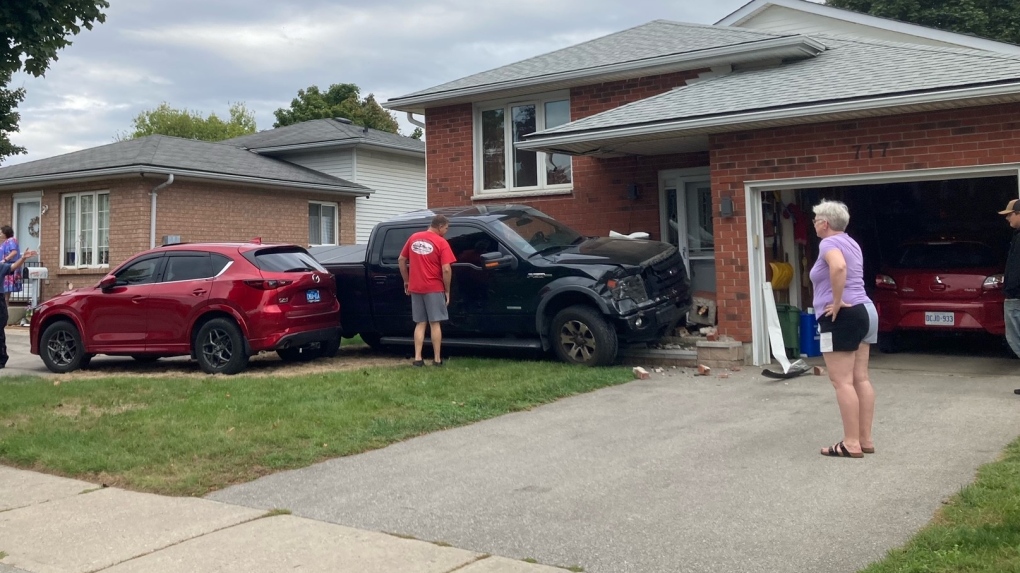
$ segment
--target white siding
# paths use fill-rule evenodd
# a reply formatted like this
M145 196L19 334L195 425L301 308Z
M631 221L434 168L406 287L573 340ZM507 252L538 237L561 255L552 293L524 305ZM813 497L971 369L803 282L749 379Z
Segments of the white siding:
M353 149L344 150L322 151L286 154L274 155L274 157L311 169L350 181L355 182Z
M356 182L376 191L368 198L356 198L357 242L361 244L367 243L371 231L375 224L399 214L426 208L427 202L425 156L416 157L359 149L356 153Z
M830 34L851 36L899 42L948 47L965 47L959 45L854 23L791 9L785 7L772 5L739 26L739 27L781 34Z

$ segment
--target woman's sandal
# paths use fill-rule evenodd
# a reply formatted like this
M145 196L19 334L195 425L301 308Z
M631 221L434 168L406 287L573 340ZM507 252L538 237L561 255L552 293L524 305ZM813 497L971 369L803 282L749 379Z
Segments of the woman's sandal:
M820 452L822 456L835 457L860 458L864 456L864 452L858 453L850 452L844 445L843 441L841 441L836 444Z

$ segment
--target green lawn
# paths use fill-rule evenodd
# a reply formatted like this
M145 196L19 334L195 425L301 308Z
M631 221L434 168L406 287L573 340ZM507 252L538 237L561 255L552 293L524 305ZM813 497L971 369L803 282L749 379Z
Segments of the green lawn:
M214 376L81 378L55 385L52 380L35 377L0 377L0 463L142 491L175 495L198 495L281 470L302 467L329 458L359 453L412 437L530 408L566 396L630 381L633 377L628 367L589 369L547 361L458 358L443 367L414 368L406 365L293 376Z
M929 524L902 548L890 552L885 559L864 569L862 573L1020 573L1020 438L1008 446L1000 460L980 467L976 481L962 490L947 503Z

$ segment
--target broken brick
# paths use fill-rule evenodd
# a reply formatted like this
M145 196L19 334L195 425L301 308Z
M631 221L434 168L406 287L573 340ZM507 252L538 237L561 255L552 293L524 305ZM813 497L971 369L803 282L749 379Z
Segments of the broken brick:
M699 364L697 368L698 368L698 374L704 376L706 376L710 374L711 370L711 368L705 365L701 364Z
M634 367L632 371L636 379L645 380L650 378L650 375L648 371L641 367Z

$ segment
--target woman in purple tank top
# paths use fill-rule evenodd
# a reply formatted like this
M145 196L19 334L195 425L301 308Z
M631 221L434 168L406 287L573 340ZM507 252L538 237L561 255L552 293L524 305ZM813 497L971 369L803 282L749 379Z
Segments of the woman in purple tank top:
M849 221L848 209L843 202L825 200L814 207L814 229L821 240L818 259L810 271L810 277L814 288L813 303L819 324L821 349L831 382L834 387L843 425L843 439L832 446L821 449L822 456L858 458L874 451L872 428L875 406L875 397L868 371L872 324L877 329L877 319L872 302L865 293L863 277L863 258L860 247L845 231Z

